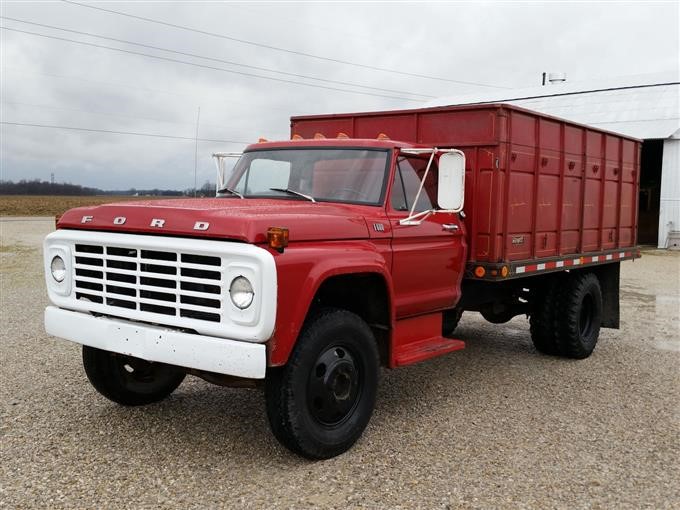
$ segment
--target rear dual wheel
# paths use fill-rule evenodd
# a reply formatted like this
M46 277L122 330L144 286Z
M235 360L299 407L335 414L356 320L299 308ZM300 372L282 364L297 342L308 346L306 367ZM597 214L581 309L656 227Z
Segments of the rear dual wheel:
M272 432L283 445L292 451L310 459L324 459L336 456L348 450L358 439L369 422L375 403L380 366L377 346L370 328L360 317L348 311L337 309L325 309L306 325L287 364L269 371L265 380L265 390L267 413Z
M582 359L590 356L598 341L603 309L602 294L598 278L592 273L577 273L562 277L554 277L535 300L531 317L531 334L533 343L538 350L546 354L555 355L577 359Z
M442 336L448 336L453 335L463 314L463 310L457 307L456 308L450 309L443 312L442 331Z

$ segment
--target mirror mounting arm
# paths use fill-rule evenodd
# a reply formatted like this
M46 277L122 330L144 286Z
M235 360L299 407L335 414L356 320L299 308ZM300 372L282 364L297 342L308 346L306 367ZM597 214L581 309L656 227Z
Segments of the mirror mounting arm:
M399 220L399 225L410 226L419 225L426 219L431 215L442 214L452 214L459 213L463 219L465 217L462 211L455 210L433 209L423 211L414 215L410 215L406 218Z
M427 218L438 213L460 213L464 219L464 214L462 211L462 200L458 209L431 209L414 214L416 206L423 189L427 177L437 152L450 153L456 153L462 156L464 161L464 156L462 152L456 149L438 149L436 146L431 148L403 148L399 151L406 154L425 154L430 153L430 157L412 206L407 217L403 219L399 220L399 224L404 226L419 225ZM461 170L464 172L464 163Z
M211 154L215 161L217 173L216 186L216 196L223 189L226 187L226 183L225 166L226 158L240 158L243 154L240 152L226 152L224 153L217 153Z
M421 194L426 180L436 153L438 148L434 147L433 146L429 160L416 195L413 202L408 218L412 218L414 215L414 211L418 202L419 198Z
M409 226L420 225L424 220L430 216L442 211L439 211L431 209L415 214L416 215L411 214L406 218L399 220L399 225Z

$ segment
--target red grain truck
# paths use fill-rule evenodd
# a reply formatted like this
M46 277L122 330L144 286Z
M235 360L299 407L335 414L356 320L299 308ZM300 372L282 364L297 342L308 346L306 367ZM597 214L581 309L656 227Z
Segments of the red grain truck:
M380 367L396 368L464 348L464 342L451 336L463 311L478 311L491 323L503 323L520 314L529 316L532 342L540 353L582 359L593 352L601 328L619 327L619 262L637 257L636 236L640 141L507 105L483 105L291 118L292 140L248 145L229 176L221 176L217 198L146 201L72 209L62 216L44 246L46 281L51 304L44 312L47 333L83 344L83 364L90 382L102 395L122 405L144 405L166 398L189 373L219 385L263 386L267 413L273 433L285 447L308 458L328 458L348 450L361 435L373 412Z

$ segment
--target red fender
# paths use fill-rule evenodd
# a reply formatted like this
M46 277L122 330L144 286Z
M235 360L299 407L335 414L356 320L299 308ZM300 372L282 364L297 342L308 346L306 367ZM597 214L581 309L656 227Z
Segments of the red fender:
M288 246L283 254L275 253L278 277L277 315L274 335L268 344L268 366L279 366L285 364L294 346L313 299L323 282L333 276L344 274L371 273L380 275L384 280L387 290L391 330L394 324L393 289L390 268L389 244L380 245L370 241L338 241L330 242L301 243ZM338 261L342 261L342 265L338 266Z

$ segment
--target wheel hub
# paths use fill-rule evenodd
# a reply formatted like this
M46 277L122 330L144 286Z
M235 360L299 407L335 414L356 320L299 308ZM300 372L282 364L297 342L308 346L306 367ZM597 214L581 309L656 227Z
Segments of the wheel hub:
M308 398L309 406L312 416L320 422L327 425L334 425L340 423L349 415L355 406L358 399L360 387L360 374L356 363L350 352L345 348L335 346L322 353L317 360L310 376L308 384Z

